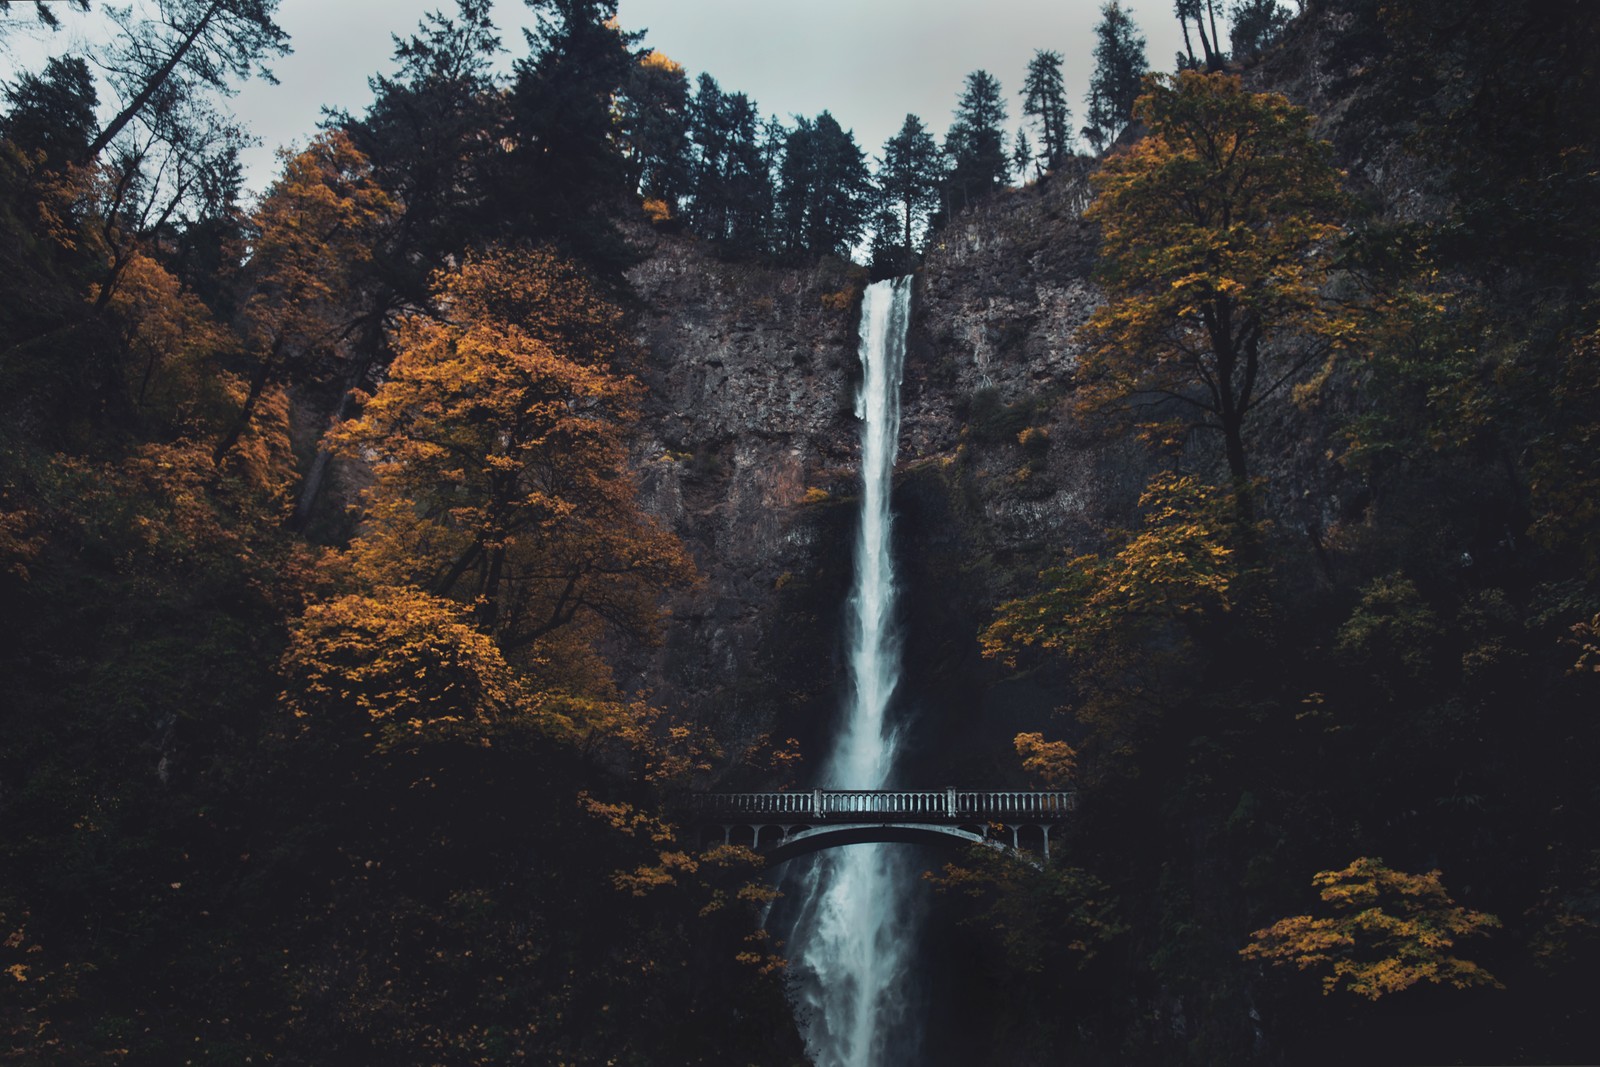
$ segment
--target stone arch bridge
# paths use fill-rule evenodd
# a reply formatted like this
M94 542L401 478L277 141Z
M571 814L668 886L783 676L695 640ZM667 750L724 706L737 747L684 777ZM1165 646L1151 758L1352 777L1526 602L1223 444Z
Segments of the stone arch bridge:
M775 864L809 853L849 844L876 842L938 843L956 840L984 845L1032 859L1028 850L1037 847L1045 863L1050 859L1050 835L1076 807L1076 796L1072 791L972 791L950 788L932 791L818 789L792 792L689 794L681 799L683 821L699 827L703 839L720 833L724 843L748 845Z

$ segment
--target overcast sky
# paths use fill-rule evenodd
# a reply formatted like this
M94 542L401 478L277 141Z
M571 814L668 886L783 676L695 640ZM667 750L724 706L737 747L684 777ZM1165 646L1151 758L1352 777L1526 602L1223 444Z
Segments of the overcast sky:
M1037 48L1061 52L1075 128L1080 125L1100 0L619 0L619 18L625 28L648 31L644 42L685 65L691 77L709 71L726 91L744 91L767 113L785 120L829 110L872 157L911 111L942 136L966 73L981 67L1000 79L1014 130L1021 118L1018 91L1027 62ZM392 34L408 35L428 9L454 10L453 0L282 0L277 21L290 34L295 53L273 65L280 85L255 82L242 87L230 106L263 144L246 156L247 184L258 191L272 178L275 148L304 141L315 131L323 105L361 112L369 98L368 75L391 69ZM1168 70L1181 40L1168 0L1135 0L1128 8L1147 40L1152 68ZM69 49L75 30L54 34L29 31L11 33L0 67L9 78L18 66L35 67L41 54ZM533 20L522 0L496 0L495 17L508 50L504 63L527 52L519 29ZM31 19L31 5L15 4L8 20ZM69 27L82 24L83 17L63 12Z

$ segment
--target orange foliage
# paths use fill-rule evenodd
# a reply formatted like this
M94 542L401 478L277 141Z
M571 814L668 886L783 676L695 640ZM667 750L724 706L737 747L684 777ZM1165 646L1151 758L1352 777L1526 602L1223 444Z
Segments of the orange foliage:
M639 507L628 461L628 435L636 419L640 386L611 368L612 361L632 354L615 309L598 297L573 269L546 251L487 254L437 278L437 293L451 320L412 316L400 326L390 376L358 417L332 437L336 447L374 462L378 479L367 498L366 527L351 553L358 573L369 585L414 584L472 606L479 624L509 650L527 650L572 624L591 619L639 635L654 633L658 592L693 578L692 565L677 540Z
M1318 872L1313 879L1323 901L1331 906L1332 916L1293 915L1255 933L1240 955L1302 970L1332 967L1321 981L1325 995L1339 988L1373 1000L1423 982L1461 988L1485 985L1502 989L1501 983L1477 964L1449 953L1459 938L1488 932L1501 926L1497 917L1460 907L1445 892L1438 869L1417 876L1385 867L1380 859L1361 857L1343 869Z

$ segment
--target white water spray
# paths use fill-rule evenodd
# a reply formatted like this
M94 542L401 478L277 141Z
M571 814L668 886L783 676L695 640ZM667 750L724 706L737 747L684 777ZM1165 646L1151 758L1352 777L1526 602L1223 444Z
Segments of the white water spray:
M790 954L795 967L800 1020L817 1067L889 1067L907 1052L904 1026L909 938L905 883L914 873L892 846L862 844L821 852L802 876ZM865 376L855 406L862 423L862 508L855 549L855 581L849 603L850 698L820 784L829 788L876 789L888 787L894 769L897 737L885 714L899 680L900 656L893 626L896 592L891 551L890 493L900 420L900 390L912 280L905 278L871 284L863 299L860 352Z

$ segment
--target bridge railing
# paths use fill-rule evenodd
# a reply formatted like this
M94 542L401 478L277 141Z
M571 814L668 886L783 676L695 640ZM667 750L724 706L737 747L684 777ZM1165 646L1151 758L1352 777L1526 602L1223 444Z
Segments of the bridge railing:
M700 817L771 818L774 822L785 817L835 821L853 818L941 821L1015 821L1021 819L1059 819L1076 808L1076 795L1071 791L974 791L949 788L935 791L869 790L823 790L780 792L712 793L690 794L682 798L686 809Z

